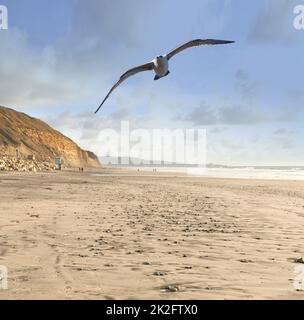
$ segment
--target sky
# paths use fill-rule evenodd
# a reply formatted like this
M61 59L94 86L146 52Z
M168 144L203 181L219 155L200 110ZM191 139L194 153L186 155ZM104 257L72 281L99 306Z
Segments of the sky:
M143 1L131 0L0 0L0 4L8 7L9 30L0 30L0 105L12 108L42 119L77 142L82 147L103 156L102 144L98 138L100 131L106 128L119 129L121 121L129 120L132 128L203 128L207 130L207 162L231 165L304 165L304 95L303 82L304 60L304 30L296 30L293 25L295 5L304 4L304 0L259 0L255 1L229 0L193 0L183 1L165 0ZM134 66L150 61L159 54L165 54L180 44L195 38L211 38L237 41L232 45L204 47L190 49L170 60L170 76L153 82L154 75L148 72L139 74L125 81L110 97L96 116L94 112L110 88L123 72Z

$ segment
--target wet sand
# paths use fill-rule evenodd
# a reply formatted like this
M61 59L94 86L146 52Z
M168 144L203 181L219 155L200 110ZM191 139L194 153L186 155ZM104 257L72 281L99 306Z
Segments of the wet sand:
M293 285L295 276L294 269L298 264L293 260L304 256L304 182L197 178L179 175L116 170L110 171L103 170L101 176L94 176L90 173L66 172L28 174L24 173L0 173L0 265L7 266L9 273L8 290L0 290L0 299L304 299L304 291L296 291Z

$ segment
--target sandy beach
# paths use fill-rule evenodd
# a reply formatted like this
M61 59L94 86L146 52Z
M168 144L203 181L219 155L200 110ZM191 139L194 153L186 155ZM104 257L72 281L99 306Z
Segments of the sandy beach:
M0 173L0 264L8 268L8 290L0 290L0 299L254 299L304 299L304 291L296 291L294 287L296 260L304 256L304 181L284 181L199 178L176 174L114 170L104 170L98 175L68 171L52 173Z

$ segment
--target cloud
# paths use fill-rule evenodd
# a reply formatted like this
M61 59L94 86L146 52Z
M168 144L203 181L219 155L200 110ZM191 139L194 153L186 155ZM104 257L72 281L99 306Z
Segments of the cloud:
M153 24L145 24L144 15L148 3L138 2L134 0L127 1L99 1L95 0L85 1L76 0L73 10L73 15L71 24L64 26L61 37L51 43L47 43L42 47L32 45L30 36L20 29L12 27L5 32L0 32L0 76L1 80L0 95L0 104L5 105L25 108L30 107L37 107L41 108L53 106L67 107L73 105L81 105L95 102L100 95L100 87L108 88L120 73L132 63L132 57L135 58L134 49L143 44L145 40L143 36L143 24L152 27ZM128 57L122 54L128 46ZM161 0L156 0L154 5L161 4Z
M195 108L187 114L178 116L178 120L181 121L191 122L195 125L203 125L207 126L216 125L249 125L273 123L282 123L299 121L299 114L300 110L297 108L279 109L274 113L270 113L260 108L254 108L243 105L239 105L219 107L212 107L202 104L200 106Z
M282 136L294 134L296 132L292 130L288 130L285 128L280 128L276 130L275 129L274 135Z
M28 42L28 38L26 34L17 29L11 28L4 33L0 32L0 75L1 79L0 94L0 104L11 106L39 106L47 107L60 104L74 103L88 95L89 91L80 80L74 77L60 69L53 50L50 46L38 50L31 48Z
M287 132L287 130L283 128L281 128L277 130L273 133L276 135L285 135Z
M255 97L257 96L259 86L258 82L254 81L251 80L250 74L246 71L242 69L238 69L236 72L235 76L236 82L236 88L240 93L242 98L246 100L250 100Z
M244 128L231 128L231 126L250 125L253 132L257 124L281 123L298 121L303 94L299 91L290 93L292 101L286 99L286 108L258 101L261 82L256 81L255 76L259 73L239 68L231 82L221 88L225 100L210 90L197 83L201 78L191 77L191 81L173 74L160 83L151 81L152 75L144 73L127 81L113 93L101 113L96 116L93 113L115 80L128 68L152 58L157 54L175 47L179 42L200 36L227 37L232 30L237 33L232 37L238 38L247 27L241 28L239 22L232 21L233 14L240 15L239 8L231 7L232 1L213 0L193 1L190 5L180 1L164 0L146 1L126 0L72 0L73 12L71 18L62 19L63 26L56 26L56 30L50 38L46 27L40 34L41 38L38 46L33 40L33 35L12 26L7 32L0 32L0 104L18 108L26 112L32 108L36 108L34 113L77 142L84 148L101 154L102 147L96 138L102 129L109 128L119 130L121 120L131 120L131 125L136 128L189 127L195 125L211 126L210 131L211 135L218 144L214 154L220 154L224 160L230 154L236 154L241 145L246 145L246 141L229 145L229 140L234 142L233 131L243 137L248 131ZM249 39L258 43L292 43L301 33L294 31L292 24L293 10L289 11L286 1L277 0L268 2L259 13ZM230 50L241 50L235 60L232 56L238 52L232 52L231 61L223 71L222 78L227 75L228 69L235 70L235 63L240 65L239 57L243 54L242 45L238 42L241 46L234 47ZM272 126L269 139L285 137L283 133L274 135ZM28 30L34 30L30 21L23 24L28 26ZM210 75L207 71L202 77L207 80ZM200 54L209 55L207 49ZM248 13L244 18L250 18L252 14ZM202 100L211 102L198 104ZM172 120L173 113L179 114ZM184 67L177 63L177 69ZM40 19L35 28L44 20ZM34 15L42 13L38 9ZM223 126L229 126L225 132Z
M301 89L293 89L288 91L287 94L288 99L294 104L299 105L303 105L304 103L304 91Z
M119 110L114 112L110 115L112 119L119 120L123 120L129 118L130 114L130 111L126 108L120 108Z
M234 106L230 106L232 107L223 107L219 109L219 115L218 119L219 123L221 123L231 125L254 124L260 123L267 122L269 121L268 117L264 115L257 110L248 108L249 107Z
M228 129L225 127L216 127L212 129L209 131L213 134L220 134L226 131Z
M293 43L297 41L302 41L302 35L294 29L293 24L294 15L293 10L295 6L299 4L297 0L267 0L263 2L263 6L257 16L252 30L249 35L249 40L253 42L267 44L280 44L287 45Z
M280 135L280 137L276 137L274 140L275 145L279 148L284 149L293 149L295 147L295 143L294 140L289 137L284 136Z
M33 45L31 38L25 31L12 27L6 32L0 32L0 57L1 61L0 70L1 85L0 90L0 104L15 107L26 108L33 107L46 108L55 106L65 109L77 106L81 108L89 104L95 105L122 72L132 66L146 61L161 51L173 48L177 42L201 33L202 29L210 28L207 17L219 17L214 24L215 30L224 14L224 10L218 13L218 9L223 7L222 1L196 1L190 6L183 3L174 3L177 13L169 10L172 6L172 1L166 0L156 0L152 3L145 1L130 0L126 1L122 0L113 1L109 0L73 0L71 4L72 8L71 18L67 19L56 39L49 43L45 34L46 43L38 46ZM180 11L186 17L192 17L194 22L180 27ZM225 0L224 8L230 6L230 1ZM167 22L170 13L170 23ZM164 43L169 48L164 48Z
M236 106L225 107L215 108L207 107L202 105L199 107L195 108L187 115L181 118L185 121L191 122L196 125L234 125L253 124L266 122L270 120L262 114L255 110L250 109L246 107Z
M192 110L189 114L184 117L180 117L182 118L180 119L188 122L191 122L196 125L215 125L218 121L217 116L214 111L210 108L203 104L200 105L200 106Z
M220 142L222 146L222 147L233 150L240 150L245 148L244 145L239 142L236 142L231 140L225 139L221 139Z

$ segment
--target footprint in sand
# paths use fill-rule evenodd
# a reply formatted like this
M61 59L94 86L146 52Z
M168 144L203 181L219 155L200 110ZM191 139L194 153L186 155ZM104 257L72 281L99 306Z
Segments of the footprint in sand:
M157 271L156 271L152 274L155 276L164 276L167 274L165 272Z

